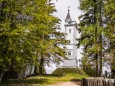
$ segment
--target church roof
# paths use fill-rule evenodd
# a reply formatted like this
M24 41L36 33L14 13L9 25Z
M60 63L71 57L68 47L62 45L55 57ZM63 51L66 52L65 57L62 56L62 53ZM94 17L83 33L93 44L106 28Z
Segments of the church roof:
M70 11L68 6L68 13L66 17L65 22L69 23L73 22L72 21L69 11Z

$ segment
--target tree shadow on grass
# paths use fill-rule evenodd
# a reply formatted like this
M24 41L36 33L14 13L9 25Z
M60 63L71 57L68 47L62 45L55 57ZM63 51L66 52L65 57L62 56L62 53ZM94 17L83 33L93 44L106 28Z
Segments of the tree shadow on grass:
M40 84L38 85L42 84L47 83L48 80L46 79L24 79L20 80L16 79L18 80L9 80L1 85L0 86L24 86L28 86L29 83L29 85L34 84ZM11 84L12 84L13 85L11 85Z
M2 83L4 84L0 85L1 86L33 86L34 83L34 85L37 84L35 85L40 86L44 84L49 83L49 81L48 83L49 78L58 77L59 78L63 76L55 75L50 75L46 74L48 75L42 75L40 78L38 75L38 78L30 78L33 76L29 76L25 79L11 79L4 82Z

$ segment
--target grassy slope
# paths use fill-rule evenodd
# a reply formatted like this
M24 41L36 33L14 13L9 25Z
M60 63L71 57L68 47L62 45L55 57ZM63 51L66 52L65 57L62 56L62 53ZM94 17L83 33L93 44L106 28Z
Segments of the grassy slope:
M64 75L69 73L73 73L82 74L84 73L78 68L58 68L51 74L58 75Z
M69 81L73 79L81 79L89 76L83 75L85 76L81 75L72 73L69 74L68 74L64 76L53 76L49 75L41 76L37 76L29 77L28 79L22 80L11 80L10 83L15 84L12 86L28 86L26 85L33 86L47 86L47 84L52 84L62 82Z

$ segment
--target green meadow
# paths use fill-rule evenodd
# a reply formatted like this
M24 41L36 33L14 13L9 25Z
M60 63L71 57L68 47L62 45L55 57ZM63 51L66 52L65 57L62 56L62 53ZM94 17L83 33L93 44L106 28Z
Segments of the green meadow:
M32 76L22 80L16 79L17 80L14 79L10 80L6 83L1 85L2 86L46 86L50 84L61 83L61 82L74 81L79 81L83 78L89 77L87 75L83 75L72 73L70 73L62 76L50 75L36 76Z

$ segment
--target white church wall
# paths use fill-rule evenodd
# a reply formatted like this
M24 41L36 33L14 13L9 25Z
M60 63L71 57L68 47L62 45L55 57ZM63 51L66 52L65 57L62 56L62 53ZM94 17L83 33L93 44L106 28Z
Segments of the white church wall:
M77 66L76 63L76 61L74 60L64 60L63 67L66 68L73 68Z
M66 26L65 31L65 32L67 35L66 36L66 40L70 40L70 44L74 44L74 40L73 42L74 38L73 40L74 32L74 28L71 26Z

